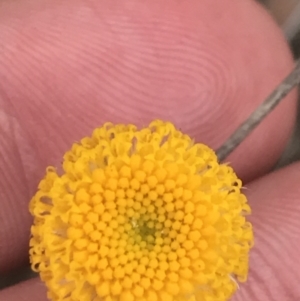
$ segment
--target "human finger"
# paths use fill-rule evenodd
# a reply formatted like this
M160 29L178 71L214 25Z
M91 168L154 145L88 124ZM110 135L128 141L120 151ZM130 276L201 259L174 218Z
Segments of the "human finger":
M170 120L196 140L207 144L214 148L220 145L232 132L268 94L292 67L293 62L287 46L279 30L265 11L252 1L191 1L186 4L179 1L157 1L141 2L133 0L115 4L109 1L34 1L2 2L0 13L0 39L2 47L2 55L0 59L0 94L2 137L0 164L5 176L0 179L2 197L0 217L1 225L0 271L5 271L23 263L27 256L29 229L31 219L27 211L28 202L47 165L59 165L63 153L75 141L81 138L106 121L132 123L143 126L153 119L159 118ZM280 105L229 159L241 177L246 181L267 171L277 159L292 129L295 118L295 93Z
M300 207L299 198L300 188L298 183L300 175L300 162L268 175L248 185L248 197L253 210L252 219L255 236L255 246L251 254L249 280L239 291L233 301L246 301L250 300L265 301L298 300L300 297L300 288L298 284L300 277L299 247L300 241Z

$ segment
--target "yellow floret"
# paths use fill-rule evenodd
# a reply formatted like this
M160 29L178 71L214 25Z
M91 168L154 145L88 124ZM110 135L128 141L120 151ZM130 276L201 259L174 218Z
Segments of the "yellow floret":
M248 255L253 243L252 225L244 217L251 212L245 196L241 193L241 182L229 166L219 164L215 153L205 145L194 143L192 139L175 128L170 122L154 121L148 127L138 130L134 125L115 125L108 123L95 130L91 136L74 145L64 156L63 173L58 172L52 167L47 168L46 177L39 183L39 190L30 202L30 211L34 218L30 248L30 258L33 269L39 272L48 289L48 297L54 301L193 301L228 300L237 289L237 281L245 281L248 273Z

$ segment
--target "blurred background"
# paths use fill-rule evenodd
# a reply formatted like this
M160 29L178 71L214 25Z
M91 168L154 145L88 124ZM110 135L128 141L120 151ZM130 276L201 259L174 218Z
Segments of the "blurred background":
M297 59L300 55L300 0L256 0L265 6L269 12L273 15L275 19L282 29L287 39L290 43L295 56Z
M294 55L295 59L300 58L300 0L253 0L261 3L269 12L274 18L280 27L281 27L284 34L291 47L291 49ZM300 159L300 105L298 107L298 123L287 147L281 158L277 164L276 168L279 168ZM14 284L25 279L35 276L31 271L29 267L16 271L9 275L5 275L5 279L0 279L0 289ZM300 97L299 99L299 104L300 104Z
M294 55L295 59L300 58L300 0L256 0L266 7L267 10L272 14L274 18L282 29L284 34L290 45ZM276 168L278 168L300 159L300 99L299 97L298 108L298 122L295 129L293 136L292 136L288 145L277 165Z

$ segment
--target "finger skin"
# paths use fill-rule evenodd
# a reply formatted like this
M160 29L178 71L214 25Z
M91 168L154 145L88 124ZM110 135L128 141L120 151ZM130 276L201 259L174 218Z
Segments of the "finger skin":
M290 300L292 301L300 299L300 289L299 285L300 275L299 247L300 245L300 204L299 200L300 190L299 182L300 174L300 163L296 163L292 165L249 184L247 191L248 198L253 210L251 220L254 226L255 240L255 246L251 254L249 280L241 289L232 301L249 301L253 300L262 301L275 301Z
M299 285L300 273L299 251L300 239L300 204L299 200L300 188L298 184L300 176L300 162L286 168L268 175L256 181L249 184L247 188L247 193L253 212L251 218L255 234L255 246L251 253L249 278L247 282L240 285L240 289L232 299L232 301L277 301L288 300L295 301L300 299L300 289ZM44 291L39 280L32 280L0 292L0 300L10 301L21 300L41 301L46 300Z
M73 142L91 133L92 129L107 121L133 123L142 126L156 118L170 120L196 140L207 144L214 148L218 147L270 92L291 69L293 64L290 52L279 29L266 12L253 1L225 0L193 0L188 2L151 0L144 1L130 0L116 3L107 0L93 1L24 0L24 1L2 1L0 5L0 37L1 45L0 68L0 124L1 146L0 167L3 175L0 179L1 197L0 228L0 271L4 272L23 263L27 257L29 230L31 219L27 211L28 203L47 165L59 166L63 154ZM266 172L276 161L288 138L294 124L296 99L294 93L282 103L229 159L240 176L246 181Z

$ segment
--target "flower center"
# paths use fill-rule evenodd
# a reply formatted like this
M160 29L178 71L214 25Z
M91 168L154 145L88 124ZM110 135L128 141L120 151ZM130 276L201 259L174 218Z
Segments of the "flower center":
M156 232L154 226L154 222L152 221L148 221L148 222L142 218L140 220L136 221L134 220L131 222L137 236L137 237L141 237L142 241L149 243L154 240ZM152 243L151 246L153 245Z
M196 144L187 136L176 130L173 125L156 120L147 128L139 131L133 126L115 126L108 124L96 130L92 136L85 138L64 155L64 174L59 176L54 168L48 168L46 178L39 184L39 190L31 201L31 212L35 217L31 242L31 262L49 288L49 297L56 301L170 301L227 300L237 288L234 278L245 280L248 269L248 253L253 237L251 227L243 215L251 211L240 191L242 185L230 167L218 163L214 152L204 145Z

